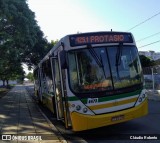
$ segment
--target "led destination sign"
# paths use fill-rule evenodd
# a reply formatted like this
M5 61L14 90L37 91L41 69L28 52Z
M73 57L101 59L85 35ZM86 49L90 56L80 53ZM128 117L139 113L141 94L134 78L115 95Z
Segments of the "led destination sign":
M79 46L89 44L94 44L109 43L121 43L119 42L128 43L132 43L133 41L131 34L127 33L116 33L112 32L110 33L98 33L84 34L74 35L70 36L70 42L71 46Z

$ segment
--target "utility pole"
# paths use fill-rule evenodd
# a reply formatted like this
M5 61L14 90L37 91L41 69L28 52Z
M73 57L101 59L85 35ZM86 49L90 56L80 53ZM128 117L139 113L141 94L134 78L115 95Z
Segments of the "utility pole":
M153 66L151 69L152 74L152 78L153 90L153 94L155 90L154 81L154 77Z

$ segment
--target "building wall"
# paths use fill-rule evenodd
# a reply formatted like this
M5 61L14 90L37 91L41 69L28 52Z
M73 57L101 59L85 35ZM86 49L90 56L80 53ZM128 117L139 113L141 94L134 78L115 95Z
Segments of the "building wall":
M139 51L139 55L143 55L152 59L152 60L156 60L160 59L160 52L150 51Z
M10 80L9 79L9 84L17 84L17 81L15 79L14 81ZM3 84L3 83L0 79L0 86L4 85Z

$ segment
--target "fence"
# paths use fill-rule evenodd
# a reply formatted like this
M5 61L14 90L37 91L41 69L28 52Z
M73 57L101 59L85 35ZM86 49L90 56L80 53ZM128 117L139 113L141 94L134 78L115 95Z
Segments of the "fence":
M17 81L15 80L9 80L9 84L17 84ZM3 83L0 79L0 87L1 85L2 87ZM5 84L6 84L6 83L5 82Z
M159 66L149 67L143 68L143 72L144 76L146 89L159 90L160 90L160 64Z

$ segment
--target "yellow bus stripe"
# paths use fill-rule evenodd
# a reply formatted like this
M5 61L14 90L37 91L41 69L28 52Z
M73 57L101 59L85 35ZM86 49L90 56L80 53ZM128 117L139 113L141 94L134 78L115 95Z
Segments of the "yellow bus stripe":
M90 106L88 107L92 110L96 110L100 109L107 108L115 106L119 106L124 104L133 103L131 102L136 102L137 98L136 96L135 98L124 100L110 103L103 104L99 105Z

